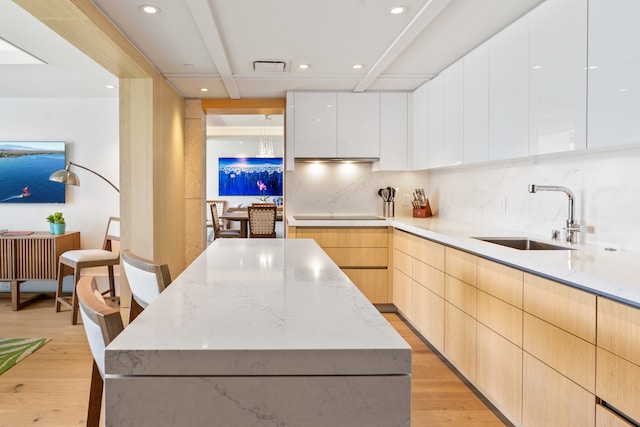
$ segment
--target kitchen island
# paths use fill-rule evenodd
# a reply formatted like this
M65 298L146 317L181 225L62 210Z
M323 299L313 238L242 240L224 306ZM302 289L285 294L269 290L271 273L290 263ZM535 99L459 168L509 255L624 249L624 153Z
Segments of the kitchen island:
M298 426L409 426L411 403L411 348L316 244L310 239L218 239L204 252L131 324L107 348L105 354L105 417L107 426L145 425Z

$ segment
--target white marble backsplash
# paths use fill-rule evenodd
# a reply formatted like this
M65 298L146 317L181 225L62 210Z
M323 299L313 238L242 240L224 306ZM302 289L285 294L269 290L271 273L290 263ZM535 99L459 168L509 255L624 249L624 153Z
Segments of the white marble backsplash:
M416 187L427 188L428 172L372 172L372 163L316 163L298 162L295 166L295 171L288 171L286 178L286 195L287 213L292 214L360 214L383 215L383 201L377 194L378 189L390 186L400 190L396 196L395 214L411 215L411 206L402 204L403 195L410 195Z
M606 152L587 152L531 158L471 166L457 167L431 171L429 177L429 192L432 198L432 207L439 217L514 230L525 235L550 236L553 229L563 229L568 213L568 197L562 192L540 192L533 194L528 192L528 184L558 185L570 188L575 194L575 218L583 228L580 237L581 241L591 244L610 246L640 252L640 201L635 198L640 192L640 148L628 148Z
M425 187L434 216L512 230L519 235L550 236L553 229L563 229L568 213L568 197L562 192L539 192L533 195L528 192L528 184L558 185L570 188L575 193L575 218L584 227L579 239L589 244L602 245L640 252L640 201L635 199L640 193L640 147L598 152L576 152L415 172L372 172L369 163L342 164L338 163L296 163L295 171L287 172L286 193L288 214L316 213L337 214L357 213L382 215L382 204L377 192L378 188L391 186L400 188L395 205L395 215L411 215L411 205L403 205L403 195L411 193L415 187Z

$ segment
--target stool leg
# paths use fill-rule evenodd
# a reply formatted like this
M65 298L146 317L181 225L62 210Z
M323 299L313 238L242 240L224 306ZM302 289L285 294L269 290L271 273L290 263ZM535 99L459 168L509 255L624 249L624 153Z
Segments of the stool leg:
M71 305L72 309L72 324L75 325L77 324L78 315L79 307L76 289L77 284L80 278L80 273L81 269L77 266L74 272L74 281L72 297Z
M109 265L108 268L108 275L109 285L110 297L114 299L116 295L115 291L115 287L114 270L113 266Z
M63 287L63 280L64 276L65 266L64 264L60 262L59 264L58 273L58 280L56 293L55 306L55 310L56 312L60 312L61 306L60 300L59 299L63 297L62 293Z

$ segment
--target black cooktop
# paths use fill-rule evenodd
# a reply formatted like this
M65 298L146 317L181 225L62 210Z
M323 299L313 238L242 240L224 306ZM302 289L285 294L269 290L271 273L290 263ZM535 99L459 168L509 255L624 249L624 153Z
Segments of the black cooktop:
M294 215L293 218L297 220L381 220L386 219L380 216L370 215Z

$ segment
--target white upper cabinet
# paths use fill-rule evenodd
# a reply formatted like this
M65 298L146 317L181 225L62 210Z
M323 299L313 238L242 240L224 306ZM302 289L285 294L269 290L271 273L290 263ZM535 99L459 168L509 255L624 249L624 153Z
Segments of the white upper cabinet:
M528 57L529 51L529 15L526 15L490 39L489 44L489 154L489 160L517 158L528 155L528 139L529 103L528 99L529 75Z
M489 146L489 50L488 43L484 43L464 57L464 74L463 137L463 163L474 163L488 160Z
M338 105L337 134L338 141L337 152L337 157L354 158L378 158L380 154L380 93L337 93Z
M409 170L419 170L427 168L427 83L423 85L410 94L410 112L409 116L410 122L409 144L408 151L408 162Z
M337 94L329 92L296 92L294 96L295 101L294 142L295 158L312 158L333 157L337 156Z
M583 0L547 0L530 13L530 37L529 148L529 155L573 150L586 148L586 133L587 95L586 91L587 41L587 2Z
M596 148L614 145L640 142L640 2L635 0L589 0L589 27L588 43L589 47L588 82L588 148Z
M464 95L463 91L464 75L464 70L462 58L442 72L443 81L443 159L443 165L454 165L461 164L463 160L464 128L463 123L464 111Z
M293 133L287 136L293 140L294 158L378 158L380 154L380 93L297 92L293 92L293 99L295 112L292 122ZM287 126L291 126L288 120Z
M443 150L443 77L441 73L427 83L427 165L429 168L443 166L444 163Z
M408 140L408 93L380 93L380 159L378 163L374 165L375 170L391 170L402 171L407 170L408 160L407 156Z

